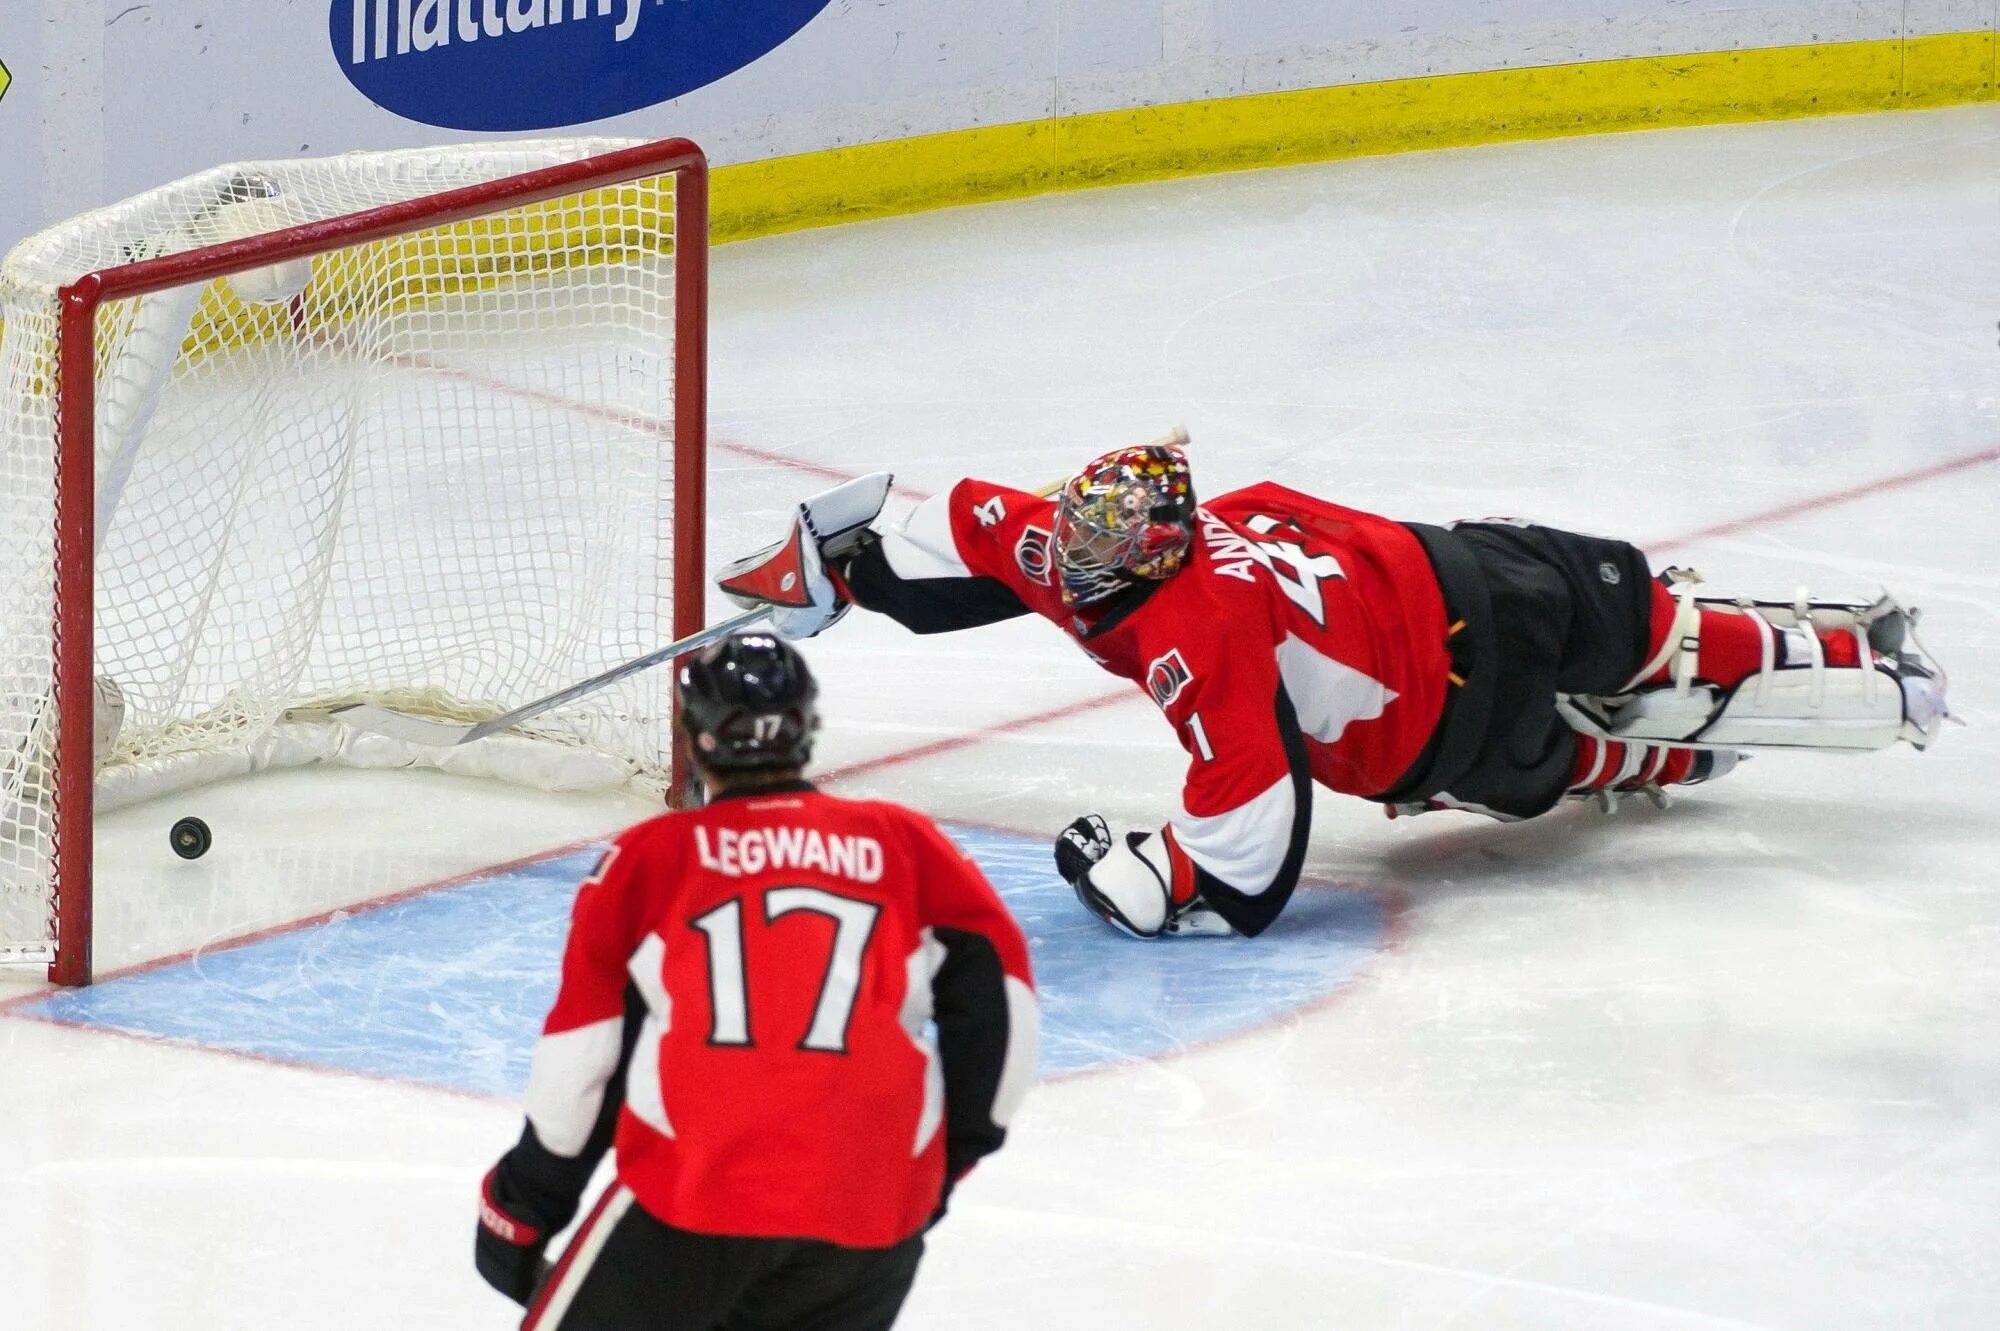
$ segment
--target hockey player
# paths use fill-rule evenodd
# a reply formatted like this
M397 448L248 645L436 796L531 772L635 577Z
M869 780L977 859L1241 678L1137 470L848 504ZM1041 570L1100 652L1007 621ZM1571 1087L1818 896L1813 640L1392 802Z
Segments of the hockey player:
M478 1272L500 1292L529 1306L523 1327L586 1331L818 1328L851 1331L890 1327L912 1283L928 1225L941 1215L952 1186L1001 1141L1034 1070L1038 1018L1023 935L980 871L925 818L893 805L827 797L801 778L818 724L815 683L795 649L769 634L728 638L685 663L678 678L685 743L711 799L704 809L662 815L620 835L579 892L555 1001L533 1059L522 1135L483 1181L475 1252ZM616 1178L546 1275L543 1248L571 1222L595 1166L615 1141Z
M868 529L886 495L887 477L864 478L806 502L787 542L732 564L721 583L741 600L770 602L777 630L795 638L824 630L852 603L887 614L919 634L960 629L1034 612L1053 620L1108 672L1138 682L1165 714L1190 758L1180 802L1159 827L1116 832L1094 813L1077 818L1056 841L1057 866L1087 907L1130 934L1259 933L1279 914L1296 882L1306 844L1312 782L1383 804L1392 815L1458 807L1512 820L1543 814L1569 794L1603 799L1721 776L1747 747L1870 749L1932 740L1945 717L1943 677L1915 646L1911 614L1886 598L1869 605L1704 600L1680 570L1654 579L1640 550L1623 542L1512 522L1459 523L1451 529L1386 520L1266 482L1198 504L1180 435L1098 457L1050 497L970 479L919 506L898 530Z

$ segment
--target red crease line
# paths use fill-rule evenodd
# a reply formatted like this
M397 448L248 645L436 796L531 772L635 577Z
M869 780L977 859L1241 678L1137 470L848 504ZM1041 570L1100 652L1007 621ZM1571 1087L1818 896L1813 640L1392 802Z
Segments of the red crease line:
M1904 488L1980 466L2000 461L2000 445L1978 452L1895 475L1857 484L1835 492L1796 501L1757 513L1717 524L1649 545L1648 550L1668 549L1729 535Z
M419 355L405 355L390 358L400 365L471 384L525 400L576 412L580 415L671 441L675 435L671 421L616 409L449 366ZM810 475L841 481L853 480L865 473L823 464L743 443L711 438L708 447ZM915 503L931 497L928 492L909 486L894 485L891 492Z

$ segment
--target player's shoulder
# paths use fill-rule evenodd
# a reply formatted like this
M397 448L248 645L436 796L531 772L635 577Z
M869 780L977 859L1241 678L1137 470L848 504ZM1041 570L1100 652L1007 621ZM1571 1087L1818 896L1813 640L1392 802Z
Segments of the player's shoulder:
M1215 516L1234 524L1260 514L1282 514L1339 510L1340 506L1273 481L1263 481L1206 499L1201 506Z
M956 512L964 514L981 527L991 529L1041 518L1053 510L1053 501L1047 497L1008 485L967 477L956 483L951 492L951 505Z
M816 797L824 806L858 819L878 822L886 826L907 827L935 831L937 826L924 814L906 805L891 800L855 798L836 795L820 790L815 790Z
M886 840L900 844L908 853L919 854L942 850L962 858L962 853L944 830L927 815L906 805L883 799L854 799L818 792L818 798L829 813L844 818L856 826L867 826Z
M700 809L674 809L670 808L629 826L612 838L612 844L623 854L654 850L679 841L685 837L693 819L700 813Z
M871 823L886 826L933 826L923 814L890 800L847 797L827 791L808 781L766 792L740 792L696 809L680 812L669 812L639 827L657 826L664 831L693 824L689 821L713 817L746 817L772 816L807 822L828 822Z

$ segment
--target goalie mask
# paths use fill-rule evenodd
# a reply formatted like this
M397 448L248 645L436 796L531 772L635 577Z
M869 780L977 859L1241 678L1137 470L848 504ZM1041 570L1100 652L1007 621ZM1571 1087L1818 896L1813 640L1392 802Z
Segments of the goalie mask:
M1163 581L1184 566L1193 538L1195 501L1186 455L1177 444L1159 443L1117 450L1097 458L1062 487L1053 524L1052 543L1066 604L1077 606L1097 602L1139 581Z
M801 768L810 760L814 735L819 726L816 683L802 656L785 640L767 633L731 636L699 652L679 668L677 680L681 722L701 766L720 771Z

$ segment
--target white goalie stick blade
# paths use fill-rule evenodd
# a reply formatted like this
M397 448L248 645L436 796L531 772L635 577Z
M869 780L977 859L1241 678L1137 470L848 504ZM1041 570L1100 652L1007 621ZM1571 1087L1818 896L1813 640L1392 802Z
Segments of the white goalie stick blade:
M474 724L443 722L371 703L352 704L329 709L327 713L351 728L426 747L455 747L494 735L641 671L666 662L738 632L746 631L767 619L768 610L758 607L738 614L596 676L502 714Z

